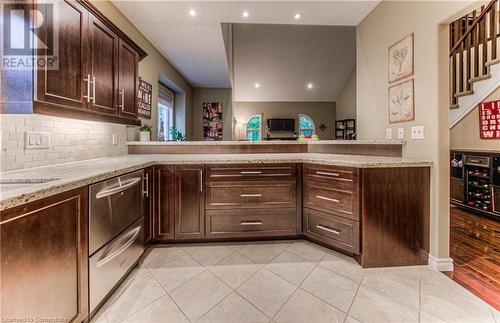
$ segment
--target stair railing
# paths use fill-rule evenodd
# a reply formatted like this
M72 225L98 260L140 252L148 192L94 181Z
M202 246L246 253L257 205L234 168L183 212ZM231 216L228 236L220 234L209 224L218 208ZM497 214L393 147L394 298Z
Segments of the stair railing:
M490 77L488 65L498 57L498 42L500 38L500 0L493 0L487 5L475 10L451 23L449 26L450 36L450 76L451 108L458 108L458 97L466 95L472 94L472 83L479 80Z

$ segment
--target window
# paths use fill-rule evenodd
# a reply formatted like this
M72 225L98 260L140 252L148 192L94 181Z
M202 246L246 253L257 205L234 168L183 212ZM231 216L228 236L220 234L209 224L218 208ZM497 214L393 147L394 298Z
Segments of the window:
M158 97L158 141L164 141L171 140L170 128L174 127L174 92L169 89L165 86L159 82Z
M246 139L249 141L258 141L262 139L262 114L258 114L249 118L246 128Z
M299 114L299 121L300 135L307 136L309 135L312 136L315 134L315 128L314 121L308 116L304 114Z

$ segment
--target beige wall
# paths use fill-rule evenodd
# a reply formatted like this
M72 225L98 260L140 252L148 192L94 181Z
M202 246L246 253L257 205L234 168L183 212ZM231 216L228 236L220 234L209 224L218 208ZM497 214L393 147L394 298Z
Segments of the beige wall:
M340 93L336 102L336 120L345 119L356 119L356 70L355 68L349 77Z
M154 125L154 139L156 139L157 117L157 103L158 83L159 79L171 81L165 83L176 92L176 127L187 135L188 140L192 138L192 88L190 84L144 36L140 33L126 17L108 0L92 0L93 4L125 33L148 53L148 56L139 63L139 74L141 78L153 85L152 96L153 96L152 109L152 120L143 120L143 122Z
M476 107L463 119L450 130L450 145L452 149L465 149L488 150L495 150L500 151L500 140L490 139L492 140L485 140L480 138L479 127L479 121L478 108ZM490 94L484 101L500 100L500 86L495 91Z
M298 131L298 114L303 113L308 115L314 120L317 129L323 123L328 127L323 131L316 129L317 134L320 139L333 139L335 116L335 102L233 102L233 109L237 124L235 130L235 140L245 139L245 124L249 118L253 115L260 113L264 114L263 125L267 124L267 118L296 118L296 131Z
M203 140L203 115L202 104L205 102L218 102L222 103L223 119L223 140L232 140L232 121L233 117L231 96L232 92L232 88L193 88L193 140Z
M404 127L407 139L412 125L423 125L425 129L425 140L413 140L409 139L404 152L408 157L423 158L434 162L431 176L431 199L430 252L434 257L445 258L449 257L449 212L448 208L449 198L448 161L449 142L448 119L448 39L446 26L457 13L470 12L473 1L383 1L357 26L357 117L359 139L385 139L385 128L391 127L395 135L397 127ZM416 116L415 121L396 124L388 124L388 46L411 33L415 34L415 96Z

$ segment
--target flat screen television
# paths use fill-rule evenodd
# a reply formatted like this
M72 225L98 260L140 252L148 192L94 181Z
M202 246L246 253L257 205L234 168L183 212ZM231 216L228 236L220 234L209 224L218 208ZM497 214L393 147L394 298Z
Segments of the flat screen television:
M295 129L295 119L284 119L280 118L280 119L275 118L273 119L267 119L267 125L271 132L281 131L286 132L293 132Z

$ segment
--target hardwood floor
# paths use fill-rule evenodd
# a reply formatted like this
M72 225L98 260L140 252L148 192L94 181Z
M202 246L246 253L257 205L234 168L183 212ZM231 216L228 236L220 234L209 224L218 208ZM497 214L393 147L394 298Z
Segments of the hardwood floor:
M450 212L450 253L451 257L454 261L454 271L447 273L449 277L500 311L500 221L492 220L451 205Z

